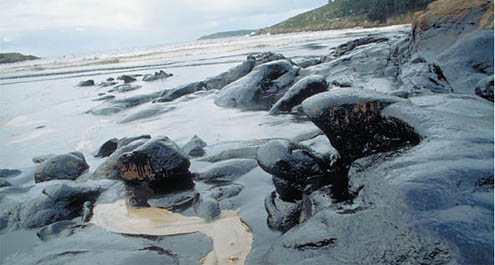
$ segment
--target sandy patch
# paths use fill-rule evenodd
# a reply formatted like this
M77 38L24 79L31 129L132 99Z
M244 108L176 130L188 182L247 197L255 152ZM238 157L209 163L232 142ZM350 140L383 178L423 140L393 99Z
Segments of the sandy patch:
M247 257L251 249L253 236L249 229L241 220L236 211L228 210L223 210L219 218L211 223L205 223L202 218L194 216L192 217L170 212L164 209L157 208L153 207L141 209L134 208L128 205L125 201L121 200L110 204L104 204L96 205L93 210L93 216L90 222L104 229L112 232L139 235L155 235L160 236L183 234L198 232L204 233L212 239L214 250L201 260L204 264L211 265L216 264L220 265L229 264L244 264Z

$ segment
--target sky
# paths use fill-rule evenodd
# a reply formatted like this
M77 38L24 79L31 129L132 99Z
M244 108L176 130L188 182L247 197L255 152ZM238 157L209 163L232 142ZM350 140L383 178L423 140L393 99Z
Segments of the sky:
M295 15L326 4L328 0L159 0L10 0L0 0L0 52L19 52L45 57L81 54L102 51L111 51L136 47L144 47L195 40L204 35L217 32L244 29L257 29L273 25Z

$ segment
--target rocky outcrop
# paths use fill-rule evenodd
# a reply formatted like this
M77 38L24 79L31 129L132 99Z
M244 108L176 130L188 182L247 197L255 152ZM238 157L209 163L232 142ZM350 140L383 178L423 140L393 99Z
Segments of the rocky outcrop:
M430 4L426 10L416 15L413 25L412 49L428 62L438 65L446 79L455 93L473 94L475 86L481 79L494 74L493 64L494 52L493 23L493 0L478 0L474 1L452 0L440 0Z
M347 42L336 47L335 51L335 55L337 56L341 56L355 49L356 47L365 45L373 43L385 42L389 40L388 38L382 37L371 36L363 38L362 38Z
M14 177L21 174L22 172L22 171L15 169L0 169L0 178L3 178Z
M468 264L490 264L493 259L493 184L492 180L493 168L493 103L472 96L437 95L431 96L411 97L411 102L399 101L383 108L380 116L397 119L411 126L424 140L407 150L398 152L377 153L354 161L349 170L349 188L356 197L346 202L336 202L326 188L312 194L303 204L304 222L285 233L269 250L261 263L268 264L330 263L341 264L447 264L451 263ZM466 123L472 126L463 127Z
M204 90L208 87L206 83L201 81L202 82L196 82L181 86L173 89L167 90L163 90L163 91L158 98L153 101L154 102L169 102L177 99L183 96L194 93L199 91Z
M123 83L129 83L134 82L138 79L135 78L135 76L129 75L122 75L118 77L117 76L117 80L121 80L125 82Z
M161 70L158 72L153 73L155 74L148 74L144 76L142 80L147 82L152 81L160 80L161 79L165 79L170 77L174 75L170 73L166 73L165 71Z
M91 80L82 81L77 85L81 87L93 86L95 85L95 84L94 80L93 80L89 79Z
M113 92L124 93L135 90L142 88L142 86L138 85L133 85L125 83L125 84L118 85L114 87L110 90L107 92Z
M67 154L59 155L51 158L43 162L36 170L34 176L35 182L38 183L51 180L59 179L75 180L85 172L88 170L89 166L86 162L83 154L79 152L73 152Z
M0 209L0 231L5 229L10 230L14 230L23 228L30 229L40 227L62 220L69 220L82 215L83 204L87 201L94 202L102 191L107 189L112 183L108 181L104 181L88 183L76 183L72 181L62 180L56 180L37 184L26 188L8 187L0 191L0 196L2 196L2 206Z
M325 77L316 75L317 76L309 76L302 79L297 82L291 87L289 89L281 99L276 102L274 106L270 109L269 113L273 115L285 112L291 112L292 108L300 104L307 98L316 94L328 91L328 85L325 79Z
M146 184L151 188L157 191L167 192L191 187L193 185L192 180L192 176L189 170L190 162L182 153L179 147L167 137L162 137L150 141L131 152L121 155L118 159L118 167L121 178L130 184Z
M303 107L304 111L309 118L314 123L325 133L333 147L339 152L341 159L344 164L349 164L356 159L376 153L390 151L406 145L413 145L418 143L420 139L411 127L402 121L391 118L385 118L380 115L382 109L391 104L399 102L405 102L404 99L371 91L340 88L325 93L314 96L303 102Z
M215 104L221 107L232 108L237 108L251 110L269 110L275 102L282 97L288 87L294 81L299 69L286 60L280 60L256 66L249 74L225 87L220 91L215 100Z
M216 89L220 90L227 85L241 78L250 72L255 67L256 63L256 59L248 57L248 59L239 65L232 68L227 71L217 76L209 78L205 81L207 89Z

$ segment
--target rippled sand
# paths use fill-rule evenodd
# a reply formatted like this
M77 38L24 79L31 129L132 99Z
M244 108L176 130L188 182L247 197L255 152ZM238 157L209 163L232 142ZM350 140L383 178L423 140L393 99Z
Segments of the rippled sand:
M253 239L253 235L249 230L248 226L242 222L236 211L228 210L223 210L219 218L211 223L206 223L202 218L194 216L186 216L179 214L170 212L164 209L154 207L139 209L129 206L125 201L121 200L110 204L104 204L96 205L93 210L94 214L90 222L106 230L118 233L140 235L150 235L161 236L183 234L198 232L204 233L212 239L214 250L201 260L204 265L217 264L221 265L226 264L244 264L248 254L250 252Z

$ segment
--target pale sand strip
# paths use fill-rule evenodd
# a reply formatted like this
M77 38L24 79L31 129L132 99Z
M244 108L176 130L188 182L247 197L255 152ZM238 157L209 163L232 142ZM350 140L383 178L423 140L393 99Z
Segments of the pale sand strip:
M144 235L154 235L161 236L183 234L198 232L204 233L212 239L214 250L204 258L202 260L203 264L210 265L215 265L244 264L251 247L253 236L249 229L240 219L237 213L231 210L223 210L219 218L211 223L205 223L202 218L194 216L185 216L162 209L153 207L139 209L129 206L125 201L121 200L110 204L104 204L96 205L93 210L93 216L90 222L108 231L125 234Z

